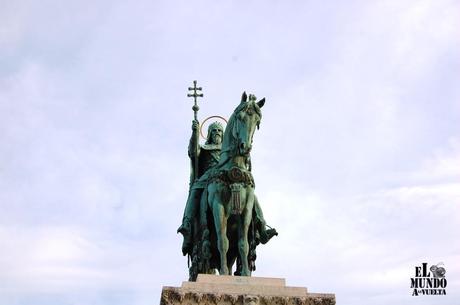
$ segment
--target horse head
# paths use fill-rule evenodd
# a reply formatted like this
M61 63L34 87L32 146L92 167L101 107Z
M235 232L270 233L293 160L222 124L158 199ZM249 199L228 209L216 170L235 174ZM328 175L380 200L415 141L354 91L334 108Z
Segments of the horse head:
M247 96L246 92L243 92L242 98L240 103L233 113L233 119L232 134L234 141L233 140L236 155L247 157L252 149L252 142L255 129L259 127L262 115L261 110L265 102L265 98L264 98L257 102L255 96L251 94Z

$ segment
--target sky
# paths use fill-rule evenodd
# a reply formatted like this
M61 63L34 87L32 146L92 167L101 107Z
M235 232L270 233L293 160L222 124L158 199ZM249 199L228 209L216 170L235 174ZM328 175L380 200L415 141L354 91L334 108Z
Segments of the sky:
M338 305L383 304L460 304L460 85L460 2L451 0L311 1L104 1L0 0L0 305L53 305L158 304L162 286L179 286L188 278L187 259L181 255L181 236L177 234L188 193L189 165L187 150L193 116L193 100L187 97L187 89L195 79L204 92L198 115L201 122L210 115L230 116L244 91L266 98L260 130L256 131L251 157L257 195L268 224L276 228L280 235L258 249L257 269L252 276L285 278L289 286L305 286L312 292L335 293ZM422 262L445 264L447 284L447 296L411 296L410 279Z

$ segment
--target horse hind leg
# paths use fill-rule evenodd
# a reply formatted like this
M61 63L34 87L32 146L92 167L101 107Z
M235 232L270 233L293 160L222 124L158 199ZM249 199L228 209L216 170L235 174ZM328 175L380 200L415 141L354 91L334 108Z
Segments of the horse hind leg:
M231 274L233 265L234 265L236 260L236 256L231 256L230 259L227 259L227 265L229 274Z

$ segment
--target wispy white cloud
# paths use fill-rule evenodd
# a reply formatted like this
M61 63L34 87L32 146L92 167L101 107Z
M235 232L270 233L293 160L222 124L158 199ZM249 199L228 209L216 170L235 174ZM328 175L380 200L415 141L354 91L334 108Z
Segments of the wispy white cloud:
M441 261L450 266L449 278L455 279L459 271L456 265L460 249L455 245L456 233L460 228L460 185L457 177L460 172L450 170L456 168L458 161L458 148L454 140L452 145L448 150L431 157L423 163L423 169L405 173L402 179L399 173L395 173L398 186L360 193L346 194L339 197L305 187L298 181L278 183L275 191L265 186L263 195L258 195L264 207L267 220L280 230L280 236L273 241L274 248L260 250L260 272L265 276L290 274L290 280L299 285L307 279L311 288L326 290L330 287L338 287L336 293L348 302L371 298L380 305L390 302L404 302L408 284L414 265L424 262L435 263ZM453 280L450 287L451 297L442 301L448 304L458 296L455 291L458 284ZM369 292L359 298L355 294L361 291ZM264 179L259 184L269 185L268 179ZM280 177L279 181L288 181L289 177Z

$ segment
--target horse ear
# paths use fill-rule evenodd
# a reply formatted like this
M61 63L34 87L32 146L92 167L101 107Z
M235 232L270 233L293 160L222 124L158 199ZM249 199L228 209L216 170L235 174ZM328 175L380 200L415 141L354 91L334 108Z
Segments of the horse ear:
M242 95L241 103L242 101L242 103L247 101L247 95L245 91L244 91Z
M261 99L258 103L257 101L257 105L260 107L258 108L262 108L264 106L265 102L265 98Z

